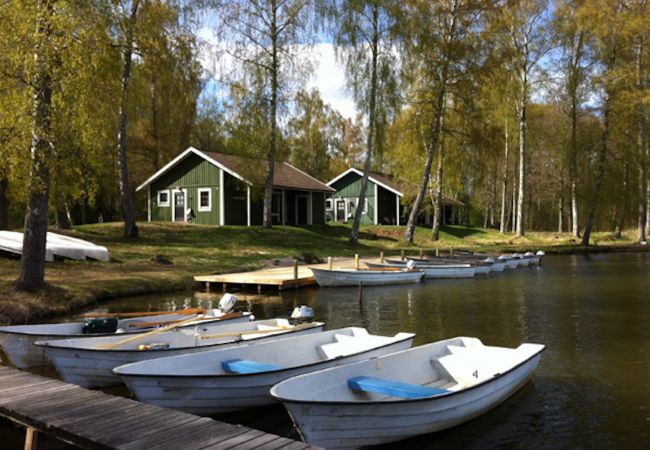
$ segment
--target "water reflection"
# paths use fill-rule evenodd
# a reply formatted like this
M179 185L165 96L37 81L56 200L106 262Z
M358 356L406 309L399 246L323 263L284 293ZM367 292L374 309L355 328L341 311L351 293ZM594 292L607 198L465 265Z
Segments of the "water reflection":
M637 448L650 441L650 306L648 300L650 289L650 255L649 254L546 256L543 267L523 269L466 280L431 281L420 285L364 288L361 302L356 288L298 290L276 295L236 294L243 305L260 319L288 315L294 307L304 304L314 308L318 320L326 321L328 329L352 325L366 327L373 333L392 334L402 331L417 332L416 345L459 335L475 336L490 344L515 346L524 341L545 343L548 348L532 381L512 398L491 412L458 428L409 441L408 448L487 448L512 447L523 448L594 447ZM169 309L201 306L210 308L217 305L220 294L174 294L115 300L103 306L110 310ZM286 435L291 429L287 417L253 411L240 416L228 416L223 419Z

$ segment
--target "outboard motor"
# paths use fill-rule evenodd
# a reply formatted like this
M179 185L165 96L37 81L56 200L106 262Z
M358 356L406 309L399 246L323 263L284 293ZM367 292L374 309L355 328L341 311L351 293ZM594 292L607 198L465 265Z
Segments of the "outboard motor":
M406 264L406 269L410 271L415 269L416 267L416 262L413 260L409 260Z
M485 263L491 264L495 263L495 260L493 258L489 257L484 260Z
M237 297L229 293L225 293L222 297L219 302L219 309L223 315L233 311L237 303Z
M314 319L314 312L312 308L305 305L301 305L300 307L295 307L290 317L293 322L308 322Z
M506 255L501 255L497 258L500 260L507 260L510 258Z
M531 257L535 256L533 252L529 251L528 251L524 253L524 257Z
M545 252L542 250L540 250L536 252L536 255L542 257L540 256L545 256Z

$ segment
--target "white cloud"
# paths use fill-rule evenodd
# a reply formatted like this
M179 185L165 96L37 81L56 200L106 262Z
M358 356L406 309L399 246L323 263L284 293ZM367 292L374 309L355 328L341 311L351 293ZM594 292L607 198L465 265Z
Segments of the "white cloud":
M345 78L343 69L337 63L334 51L333 45L326 43L318 43L314 49L315 53L321 57L317 58L317 67L314 75L308 84L308 88L316 87L319 90L324 101L328 103L342 115L347 118L354 118L357 114L354 102L349 94L345 92Z
M310 50L316 63L315 73L307 83L306 89L316 88L320 91L321 97L343 116L347 118L354 118L357 114L354 102L349 94L345 92L345 78L343 68L338 65L335 57L333 45L328 43L318 43ZM199 59L207 77L215 79L223 68L233 63L232 58L219 51L220 43L212 31L207 27L202 27L198 32L198 36L201 42L201 50L199 54ZM207 89L214 89L214 83L209 82L206 86Z

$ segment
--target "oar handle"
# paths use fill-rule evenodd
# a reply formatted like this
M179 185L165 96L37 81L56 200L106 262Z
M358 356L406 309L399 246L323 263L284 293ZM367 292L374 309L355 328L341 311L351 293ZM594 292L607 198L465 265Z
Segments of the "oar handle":
M127 324L130 327L139 328L152 327L157 326L177 323L187 319L179 319L172 321L148 322L136 322ZM196 321L205 321L218 319L219 320L223 320L238 317L242 315L242 312L234 313L225 314L221 316L207 316L200 318L196 317Z
M102 344L99 345L95 348L110 350L125 344L143 339L150 336L155 335L162 332L170 330L185 324L188 324L195 321L201 317L194 317L166 326L165 326L152 331L136 335L119 341L114 343Z
M110 317L123 318L132 317L151 316L171 314L187 315L194 314L205 314L207 309L201 308L190 308L174 311L165 311L143 312L131 312L103 313L87 313L75 316L81 318L99 318Z

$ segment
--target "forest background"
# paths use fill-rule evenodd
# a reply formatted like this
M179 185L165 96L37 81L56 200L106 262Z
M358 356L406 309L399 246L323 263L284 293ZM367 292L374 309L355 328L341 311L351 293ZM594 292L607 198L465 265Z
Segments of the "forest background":
M190 145L200 149L250 156L267 163L256 176L268 219L273 160L285 160L325 182L351 166L391 174L403 183L410 212L404 238L411 243L417 214L424 208L434 212L433 236L437 236L442 195L457 199L465 205L462 223L523 235L529 230L569 231L587 245L592 230L611 230L615 236L632 227L641 243L650 231L650 199L648 177L648 137L650 14L645 0L434 0L1 0L0 13L0 230L26 226L36 237L50 224L62 228L99 221L124 221L124 236L137 237L137 221L146 218L146 197L133 194L133 188ZM346 117L325 101L313 79L323 45L334 49L348 99L354 102L356 115ZM30 285L43 271L26 260L33 273L23 267L18 284Z

